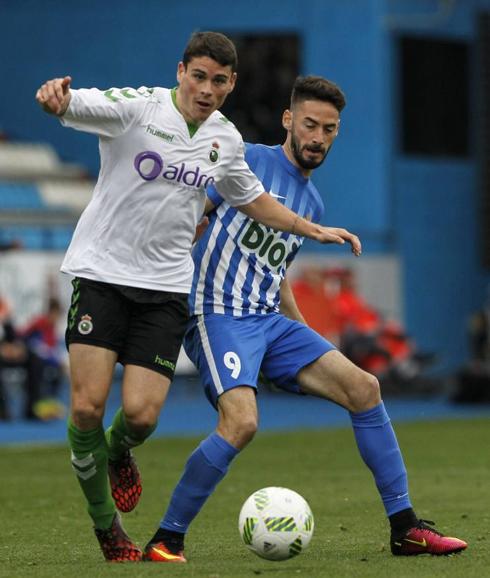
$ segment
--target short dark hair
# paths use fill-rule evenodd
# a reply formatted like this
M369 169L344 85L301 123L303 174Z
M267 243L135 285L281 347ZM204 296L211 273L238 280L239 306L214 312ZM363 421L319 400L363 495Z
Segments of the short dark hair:
M206 56L214 60L223 66L231 66L232 72L236 71L238 64L238 58L235 45L228 37L221 33L209 31L201 31L193 33L185 49L183 57L183 62L185 66L195 57Z
M345 96L339 86L332 82L322 77L309 75L310 76L300 76L296 78L291 95L291 109L294 105L307 100L319 100L331 103L337 110L340 114L346 104Z

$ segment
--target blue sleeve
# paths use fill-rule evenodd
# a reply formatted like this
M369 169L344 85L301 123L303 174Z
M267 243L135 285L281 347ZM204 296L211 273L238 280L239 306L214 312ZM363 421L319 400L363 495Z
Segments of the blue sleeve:
M254 171L256 167L258 159L259 153L257 145L245 142L245 160L249 166L252 171Z
M209 185L206 190L206 193L208 197L214 205L216 207L220 205L224 200L221 196L217 190L214 185Z

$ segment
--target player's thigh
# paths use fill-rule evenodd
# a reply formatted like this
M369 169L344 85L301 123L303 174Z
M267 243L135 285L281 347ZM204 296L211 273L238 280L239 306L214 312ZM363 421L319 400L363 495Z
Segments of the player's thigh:
M287 318L282 315L271 317L265 328L268 342L267 352L261 368L264 375L280 388L293 393L301 393L297 377L302 368L311 364L328 352L336 348L333 345L313 330L304 324Z
M104 406L110 390L115 366L117 359L117 353L103 347L80 343L72 343L69 347L69 357L72 406L77 409L96 407Z
M67 326L65 337L67 348L72 344L77 343L105 348L119 353L124 345L127 333L129 320L129 311L127 301L112 285L105 283L80 278L76 278L72 281L73 289L71 303L68 313Z
M240 386L256 387L260 367L266 347L263 335L258 324L258 316L249 316L245 319L226 315L210 314L194 317L184 339L184 346L187 354L199 370L201 381L208 399L216 407L218 398L225 392Z
M167 396L170 386L171 381L169 377L153 370L145 367L134 365L126 365L124 371L122 387L122 403L125 416L133 425L143 428L151 427L158 420L158 416Z
M326 353L312 363L302 368L298 374L298 382L302 392L331 400L352 411L364 409L366 404L373 405L380 402L379 387L376 378L358 367L337 350L333 350Z
M137 366L146 368L167 378L172 381L183 338L189 319L187 300L187 295L179 293L154 292L157 303L132 303L129 324L125 343L119 357L120 362L126 366ZM129 387L131 382L126 378L125 382Z

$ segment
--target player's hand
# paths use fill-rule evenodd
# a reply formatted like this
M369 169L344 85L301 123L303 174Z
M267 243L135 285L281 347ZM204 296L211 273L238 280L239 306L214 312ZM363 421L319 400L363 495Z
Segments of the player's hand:
M209 224L209 218L205 215L201 220L196 227L195 235L192 243L196 243L204 233Z
M339 228L318 226L317 236L315 235L316 240L324 244L343 244L346 242L350 243L352 252L356 256L360 256L362 252L362 246L359 238L344 228Z
M57 78L49 80L40 87L36 93L36 99L45 112L59 116L62 116L67 110L71 97L70 91L71 77L66 75L64 78Z

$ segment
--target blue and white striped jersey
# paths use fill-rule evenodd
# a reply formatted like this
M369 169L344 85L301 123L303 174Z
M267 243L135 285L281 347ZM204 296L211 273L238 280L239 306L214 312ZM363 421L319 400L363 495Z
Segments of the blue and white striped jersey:
M273 230L254 221L225 202L212 185L207 191L216 208L209 214L210 223L204 234L192 250L195 267L191 293L189 300L191 314L216 313L238 316L249 314L264 314L278 311L280 298L279 290L288 264L293 260L303 241L302 237ZM280 145L271 147L259 144L247 144L245 158L251 169L274 198L298 214L315 222L321 219L324 209L323 202L315 186L286 157Z

